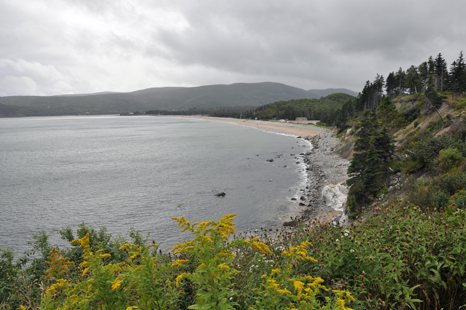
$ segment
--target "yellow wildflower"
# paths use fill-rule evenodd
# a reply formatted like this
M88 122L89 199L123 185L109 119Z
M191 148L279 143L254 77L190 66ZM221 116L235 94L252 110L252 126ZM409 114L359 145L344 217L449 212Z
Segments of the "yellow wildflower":
M54 247L50 252L50 256L47 257L46 263L51 266L45 272L47 278L51 278L52 277L57 278L61 278L63 273L69 271L69 268L74 265L74 262L68 262L69 258L67 258L63 257L61 252L59 251Z
M231 253L230 250L223 250L223 251L218 253L217 256L226 257L236 257L236 255Z
M230 268L230 267L223 263L224 264L220 264L218 267L219 269L224 270L229 270Z
M253 247L260 251L263 254L272 254L272 253L267 245L263 243L258 241L254 241L253 243Z
M286 288L284 289L277 289L277 293L285 295L291 295L291 292Z
M293 285L294 283L294 288L298 293L298 298L299 296L300 295L301 295L304 285L304 283L300 281L294 280L293 283L294 281Z
M105 254L101 254L100 257L102 259L106 258L111 257L111 254L107 253Z
M182 267L182 264L189 262L189 260L185 260L179 259L180 260L176 260L172 265L172 267Z
M81 276L84 277L87 272L89 271L90 267L86 267L88 268L85 268Z
M119 250L123 250L129 247L131 245L128 243L124 244L119 248Z
M112 291L114 291L118 289L121 285L123 281L122 280L118 280L118 277L112 284Z
M51 294L55 293L56 290L59 289L65 288L68 284L67 280L63 279L58 279L56 284L51 285L51 287L47 289L47 293Z
M178 277L177 275L176 282L176 287L179 287L179 283L182 279L188 275L187 273L184 273L180 274Z

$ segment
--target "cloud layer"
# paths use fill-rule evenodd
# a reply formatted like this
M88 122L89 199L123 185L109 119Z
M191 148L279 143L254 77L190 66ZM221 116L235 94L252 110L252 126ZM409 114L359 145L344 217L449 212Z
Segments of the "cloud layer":
M166 1L130 0L124 1L96 0L3 0L0 5L0 96L19 95L52 95L68 93L85 93L105 91L130 91L144 88L170 86L192 86L241 82L274 81L306 89L314 88L343 87L359 92L366 80L372 80L377 73L387 76L388 72L418 64L441 52L450 65L464 47L466 2L454 0L432 1L371 1L367 0L295 1L274 0L236 1Z

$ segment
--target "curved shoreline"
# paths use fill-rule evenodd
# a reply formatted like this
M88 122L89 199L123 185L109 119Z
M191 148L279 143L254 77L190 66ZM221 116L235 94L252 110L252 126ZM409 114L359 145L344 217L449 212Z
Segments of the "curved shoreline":
M347 169L349 161L341 157L335 152L340 144L340 140L336 138L331 130L311 125L303 125L292 123L273 123L255 120L242 120L227 118L222 118L199 116L176 116L174 117L190 118L211 121L227 122L246 126L250 126L274 132L279 132L294 135L310 141L313 146L311 150L306 153L301 155L306 166L306 172L307 176L304 188L300 189L301 195L295 201L290 201L289 210L283 214L283 218L298 218L309 224L313 221L317 221L323 223L328 223L333 222L337 224L347 222L347 217L344 211L348 190L346 186L347 174ZM284 222L285 226L290 223Z

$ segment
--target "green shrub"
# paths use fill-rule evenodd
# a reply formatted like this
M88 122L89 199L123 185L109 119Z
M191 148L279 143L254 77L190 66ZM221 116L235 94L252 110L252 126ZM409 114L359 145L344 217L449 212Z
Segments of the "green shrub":
M13 295L15 290L13 285L19 271L18 266L14 262L14 253L12 249L0 249L0 305L7 304L5 303L11 302L10 296Z
M431 200L430 206L439 210L443 210L448 204L450 197L450 195L449 194L442 191L437 191L439 192L433 192L430 196L430 202Z
M438 160L440 169L444 172L447 172L453 168L458 166L461 162L463 158L462 155L458 149L454 148L446 148L448 149L440 150Z
M423 168L424 166L423 162L420 160L411 160L404 164L403 170L402 168L403 173L413 173Z
M458 208L465 209L466 203L466 190L460 190L460 191L455 194L456 195L451 196L449 200L449 204L455 204L456 208Z

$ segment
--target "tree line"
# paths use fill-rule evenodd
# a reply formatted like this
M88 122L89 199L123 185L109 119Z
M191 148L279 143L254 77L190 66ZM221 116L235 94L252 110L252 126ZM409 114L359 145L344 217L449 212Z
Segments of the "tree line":
M297 99L285 101L280 101L268 104L249 111L243 114L244 119L245 118L265 120L274 119L279 119L294 120L299 117L305 117L310 120L320 120L321 122L325 122L329 121L335 117L335 114L342 105L354 98L348 94L340 93L336 93L319 99Z
M409 94L413 94L424 93L434 109L441 104L441 93L446 92L450 92L453 100L462 100L463 96L466 91L466 64L464 59L463 52L460 52L458 58L452 62L449 69L446 61L440 52L435 59L431 55L428 60L423 62L417 66L412 65L405 71L400 67L397 71L390 72L386 79L381 75L377 74L375 78L372 82L368 80L359 94L357 98L346 103L333 114L333 118L326 120L331 125L335 125L342 129L346 126L347 120L369 109L378 108L382 100L384 93L391 98Z

